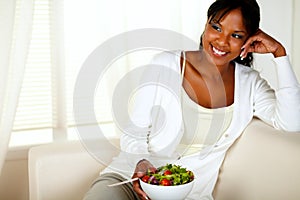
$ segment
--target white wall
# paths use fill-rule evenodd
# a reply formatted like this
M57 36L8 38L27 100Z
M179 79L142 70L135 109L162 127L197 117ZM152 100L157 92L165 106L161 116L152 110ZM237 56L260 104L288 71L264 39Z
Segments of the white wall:
M287 49L288 53L291 53L292 45L292 36L293 12L293 1L295 0L271 0L273 1L267 0L258 0L259 3L261 8L261 26L265 31L273 36L283 44L284 44Z
M293 36L293 5L295 0L271 0L273 1L267 0L258 0L261 10L261 29L272 36L280 42L285 46L288 54L289 54L291 61L293 61L293 40L292 42ZM268 80L273 88L277 88L277 83L276 70L272 61L273 56L269 55L255 55L254 67L259 71L260 71L262 76Z
M298 78L299 81L300 79L300 35L300 1L298 0L294 0L293 3L293 28L292 47L292 57L294 69Z

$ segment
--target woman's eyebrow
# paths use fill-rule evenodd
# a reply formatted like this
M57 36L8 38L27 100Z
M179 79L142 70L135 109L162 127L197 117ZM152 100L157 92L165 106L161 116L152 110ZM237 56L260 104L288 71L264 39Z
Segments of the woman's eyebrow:
M219 21L221 20L213 19L210 21L216 24L221 25Z
M233 32L238 33L242 33L247 34L247 31L239 30Z

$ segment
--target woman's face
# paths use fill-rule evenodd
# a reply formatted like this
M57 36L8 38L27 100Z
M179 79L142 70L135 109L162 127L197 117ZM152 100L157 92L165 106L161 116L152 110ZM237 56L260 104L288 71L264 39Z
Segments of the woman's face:
M243 22L243 18L240 9L235 9L226 14L219 22L215 19L211 19L211 23L207 22L204 33L202 39L202 43L204 51L210 56L215 65L220 66L228 66L228 64L238 56L240 55L242 46L248 37L246 29ZM218 15L216 18L218 19Z

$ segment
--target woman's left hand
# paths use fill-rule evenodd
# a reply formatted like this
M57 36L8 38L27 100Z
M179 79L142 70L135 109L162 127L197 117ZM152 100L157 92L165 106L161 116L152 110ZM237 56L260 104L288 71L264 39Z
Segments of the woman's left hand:
M248 39L242 47L242 51L240 56L243 58L245 58L249 52L258 53L262 53L260 54L267 53L272 53L274 57L276 57L285 56L286 54L285 48L283 47L281 43L280 43L272 37L261 30L259 29L254 35L249 37Z
M156 169L148 160L144 159L142 159L137 163L135 171L132 177L133 178L137 178L135 177L142 178L144 176L149 169L155 171ZM140 198L142 200L149 200L148 196L147 195L142 189L140 185L138 180L133 182L133 189Z

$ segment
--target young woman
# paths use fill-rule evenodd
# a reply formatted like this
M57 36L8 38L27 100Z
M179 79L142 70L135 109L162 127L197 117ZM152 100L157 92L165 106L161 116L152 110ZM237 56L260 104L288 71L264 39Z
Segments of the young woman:
M227 150L241 134L254 116L279 129L290 131L300 131L299 121L300 117L300 88L292 69L284 47L277 41L259 28L260 15L258 3L254 0L216 0L210 7L208 11L208 19L202 37L199 51L183 51L165 52L158 55L153 59L153 64L163 65L181 75L181 80L174 83L180 89L179 98L172 98L168 91L160 88L159 84L146 90L137 102L136 114L137 122L148 125L144 133L140 133L140 137L130 134L123 134L121 138L122 154L112 162L110 167L102 173L86 195L85 199L148 199L147 194L141 189L138 181L107 189L108 184L124 180L133 177L141 177L149 168L170 162L185 166L193 171L196 177L194 187L187 199L213 199L212 193L217 180L219 167L222 163ZM278 90L274 91L258 73L250 67L252 59L252 53L269 53L273 54L278 76ZM159 81L167 82L173 76L168 76L168 70L164 69L160 72ZM150 108L156 105L160 106L156 117L149 119ZM159 123L164 117L170 119L162 127Z

